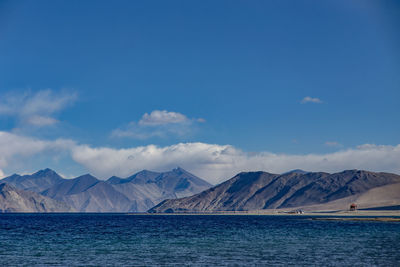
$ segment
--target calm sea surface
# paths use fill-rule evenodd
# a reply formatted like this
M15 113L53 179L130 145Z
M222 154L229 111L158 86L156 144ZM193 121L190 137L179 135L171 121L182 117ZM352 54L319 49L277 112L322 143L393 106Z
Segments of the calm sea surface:
M73 266L103 266L107 265L138 266L165 265L163 266L196 265L200 266L271 265L360 265L400 266L400 223L376 222L326 221L314 221L306 217L290 216L182 216L176 215L166 216L107 214L0 214L0 266L26 265Z

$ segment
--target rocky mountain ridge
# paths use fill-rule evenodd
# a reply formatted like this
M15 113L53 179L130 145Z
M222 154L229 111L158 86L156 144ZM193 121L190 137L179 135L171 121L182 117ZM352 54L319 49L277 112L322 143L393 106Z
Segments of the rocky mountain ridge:
M235 211L290 208L322 204L327 203L348 197L362 194L372 189L393 184L400 183L400 176L395 174L385 173L380 173L357 170L347 170L339 173L309 172L297 171L280 174L273 174L265 172L246 172L240 173L227 181L193 196L177 199L173 199L165 200L148 211L151 212L201 212L224 211Z

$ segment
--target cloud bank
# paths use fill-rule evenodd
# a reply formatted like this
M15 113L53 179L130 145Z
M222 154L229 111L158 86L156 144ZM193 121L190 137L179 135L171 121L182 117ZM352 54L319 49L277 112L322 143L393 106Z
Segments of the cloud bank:
M69 150L76 145L74 141L70 140L62 139L52 140L50 141L37 139L23 136L7 132L0 131L0 174L4 173L3 169L16 162L19 163L23 163L39 155L51 157L51 156L58 155L65 153L69 154ZM27 170L20 170L24 172Z
M244 171L256 171L260 170L275 173L280 173L295 169L303 169L309 171L316 171L335 172L347 169L362 169L366 170L391 172L400 174L400 144L395 146L367 144L353 148L325 154L306 154L302 155L290 154L280 154L268 152L252 153L247 153L230 145L224 145L200 143L183 143L162 147L152 145L119 149L104 147L94 147L84 144L78 144L71 140L59 139L51 141L35 139L5 132L0 132L0 175L11 161L26 160L37 155L49 153L67 153L70 158L78 164L84 167L91 173L100 178L105 179L113 175L126 177L138 171L145 169L163 171L180 166L214 184L227 180L239 172Z
M88 146L77 146L73 151L72 156L74 160L87 168L96 175L106 177L116 174L124 177L142 169L159 170L165 170L170 169L178 165L215 184L229 178L242 171L256 171L261 170L276 173L280 173L295 169L303 169L309 171L316 171L335 172L347 169L359 169L400 173L400 145L394 146L382 146L369 144L350 149L327 154L310 154L302 155L280 154L265 152L254 154L249 154L229 145L222 145L199 143L182 143L165 147L159 147L152 145L127 149L95 148Z

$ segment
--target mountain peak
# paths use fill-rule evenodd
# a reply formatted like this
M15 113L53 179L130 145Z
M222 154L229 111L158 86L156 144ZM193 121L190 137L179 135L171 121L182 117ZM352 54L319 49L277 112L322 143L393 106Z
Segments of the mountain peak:
M48 168L46 169L40 170L32 174L19 175L15 174L5 178L2 180L14 186L18 189L27 190L37 192L41 192L56 184L60 183L64 179L54 171Z
M40 170L33 174L33 175L37 176L35 175L58 175L55 171L49 168L45 168L47 169Z
M180 173L178 174L183 173L187 173L187 171L182 168L178 166L171 171L175 173Z
M123 179L119 177L115 176L113 176L111 177L105 181L112 184L115 184L121 182Z

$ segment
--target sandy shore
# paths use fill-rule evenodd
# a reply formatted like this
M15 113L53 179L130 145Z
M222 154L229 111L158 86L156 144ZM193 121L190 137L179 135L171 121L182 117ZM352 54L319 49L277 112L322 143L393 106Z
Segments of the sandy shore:
M334 221L372 221L391 222L400 222L400 218L386 217L372 217L374 218L368 217L362 217L364 218L356 217L319 217L317 218L312 218L312 220Z
M212 212L186 213L134 213L131 215L173 215L235 215L263 215L286 216L320 216L333 217L331 216L340 217L400 217L400 210L364 210L350 211L346 210L332 211L306 211L301 214L295 213L291 213L291 210L257 210L255 211L230 211Z

